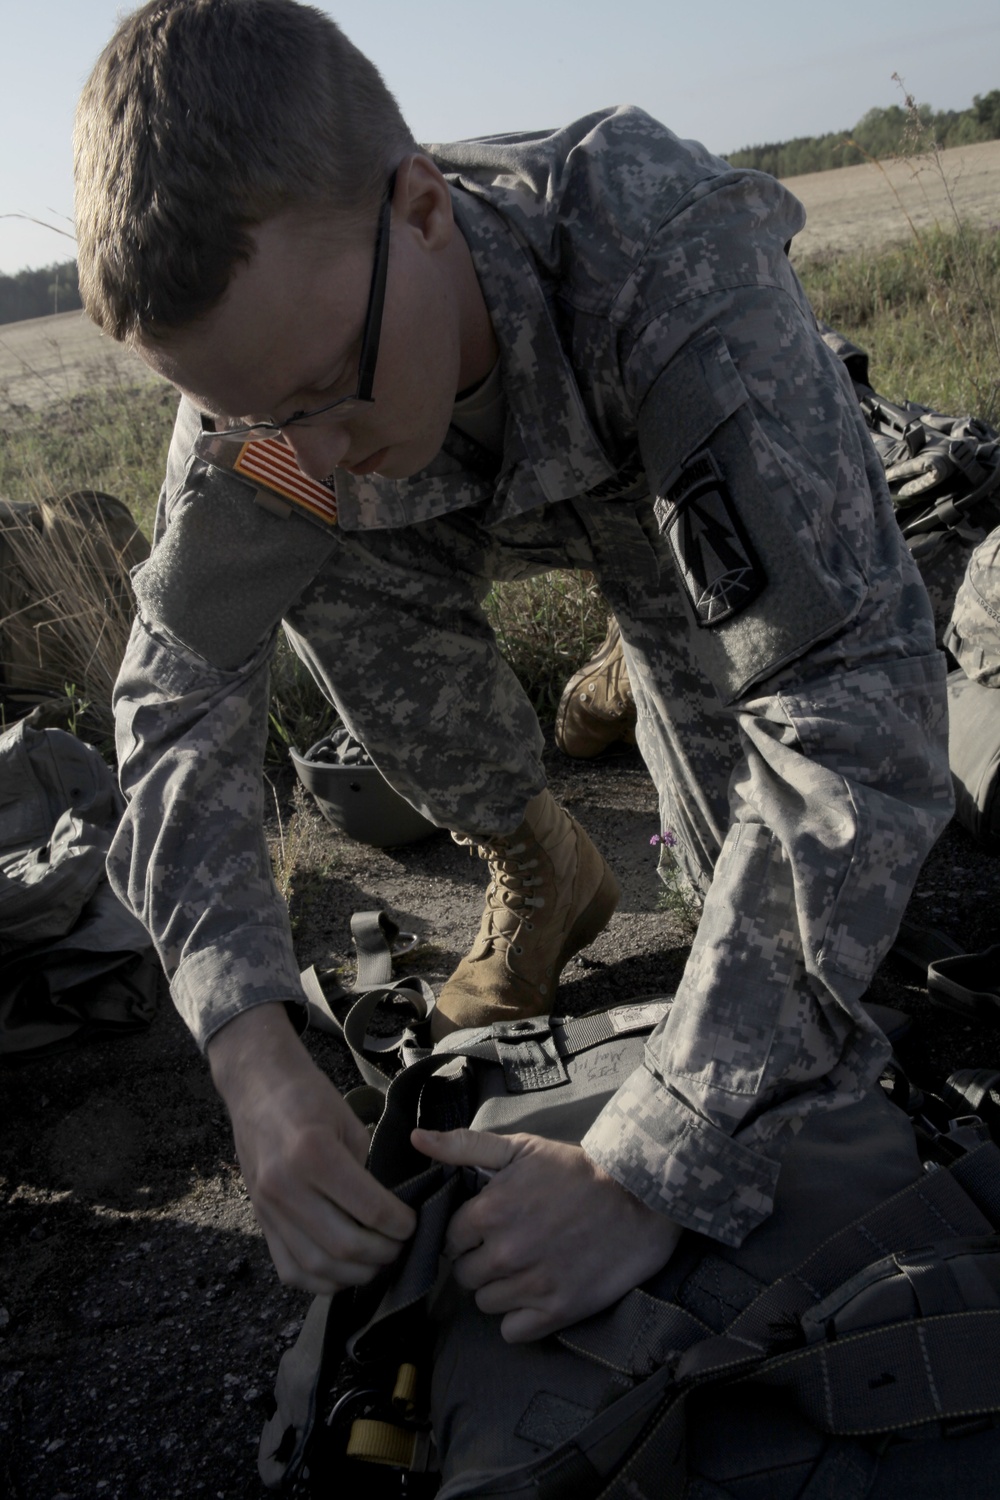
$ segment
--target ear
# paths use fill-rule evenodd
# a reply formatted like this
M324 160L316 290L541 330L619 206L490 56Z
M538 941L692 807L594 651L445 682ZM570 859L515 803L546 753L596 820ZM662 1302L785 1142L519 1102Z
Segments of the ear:
M397 168L393 212L411 231L425 250L436 251L445 248L452 240L455 229L449 185L436 164L422 153L403 158Z

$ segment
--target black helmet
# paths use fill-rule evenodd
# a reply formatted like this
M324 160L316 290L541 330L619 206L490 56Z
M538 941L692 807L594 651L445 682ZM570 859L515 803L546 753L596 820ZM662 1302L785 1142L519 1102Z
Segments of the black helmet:
M290 754L300 781L315 798L322 812L331 824L355 840L379 847L401 845L419 840L436 831L436 827L391 787L371 761L362 745L342 725L313 745L304 756L290 746Z

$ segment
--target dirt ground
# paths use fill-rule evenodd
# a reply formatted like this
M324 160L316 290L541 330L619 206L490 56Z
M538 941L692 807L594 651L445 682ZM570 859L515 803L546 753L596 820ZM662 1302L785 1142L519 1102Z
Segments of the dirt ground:
M168 1002L147 1033L127 1040L96 1042L0 1071L0 1491L11 1500L154 1500L171 1497L249 1500L264 1493L256 1475L255 1448L279 1356L294 1338L310 1299L277 1283L242 1187L226 1122L200 1057ZM351 970L350 913L383 905L425 938L410 963L436 985L446 976L478 926L485 866L442 835L393 851L370 850L331 830L290 782L279 787L283 835L300 869L292 905L301 963ZM567 968L559 1007L571 1012L673 988L688 950L683 917L663 908L649 837L657 830L654 791L635 751L596 763L572 762L551 748L547 762L554 792L587 826L623 884L623 902L606 932ZM1000 858L980 853L961 830L949 829L922 874L909 911L917 921L943 928L971 951L999 938ZM1000 1026L969 1023L930 1006L925 992L890 958L874 982L871 999L899 1006L914 1018L906 1055L917 1076L938 1077L961 1065L1000 1065ZM315 1056L342 1087L350 1081L350 1064L337 1042L318 1034L309 1041Z
M168 1497L250 1500L263 1493L256 1476L255 1447L279 1355L294 1338L309 1300L278 1285L242 1188L227 1123L200 1056L166 1001L148 1033L116 1042L94 1042L0 1071L0 1492L11 1500L161 1500ZM292 904L301 963L350 969L349 919L352 911L384 906L425 938L410 962L435 984L444 979L476 930L486 867L442 835L395 851L371 851L334 833L287 780L279 785L283 833L300 869ZM623 902L607 930L566 972L559 1007L571 1012L672 988L684 965L687 938L682 917L663 907L649 838L657 831L654 791L635 752L594 763L571 762L551 748L547 760L554 791L588 828L623 883ZM41 405L95 379L134 379L133 364L75 313L0 329L0 386L24 405ZM999 940L1000 858L985 855L958 829L948 830L921 876L909 912L916 921L940 927L971 951ZM876 979L870 998L899 1006L914 1018L907 1054L916 1074L934 1079L963 1064L1000 1066L1000 1026L965 1021L932 1007L920 986L890 958ZM897 213L875 168L862 167L800 179L792 184L811 210L808 249L889 235ZM960 176L990 221L1000 200L1000 143L970 149ZM318 1035L309 1044L340 1085L349 1081L350 1067L337 1043Z

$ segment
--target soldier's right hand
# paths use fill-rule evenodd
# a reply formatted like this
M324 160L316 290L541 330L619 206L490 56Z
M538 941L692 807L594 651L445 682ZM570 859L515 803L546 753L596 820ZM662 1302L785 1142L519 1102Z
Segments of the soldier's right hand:
M293 1029L282 1004L266 1004L244 1012L214 1034L207 1051L214 1080L229 1110L242 1172L278 1274L283 1282L314 1293L333 1293L346 1286L365 1284L384 1266L394 1261L415 1227L417 1216L366 1171L367 1132L324 1074L313 1063Z

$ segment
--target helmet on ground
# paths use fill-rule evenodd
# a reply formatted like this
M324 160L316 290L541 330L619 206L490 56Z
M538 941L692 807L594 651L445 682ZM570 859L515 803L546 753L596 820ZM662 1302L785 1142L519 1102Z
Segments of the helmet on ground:
M290 754L300 781L314 797L327 820L350 838L378 847L389 847L414 842L436 831L436 827L391 787L371 761L362 745L342 725L316 743L303 756L292 746Z

